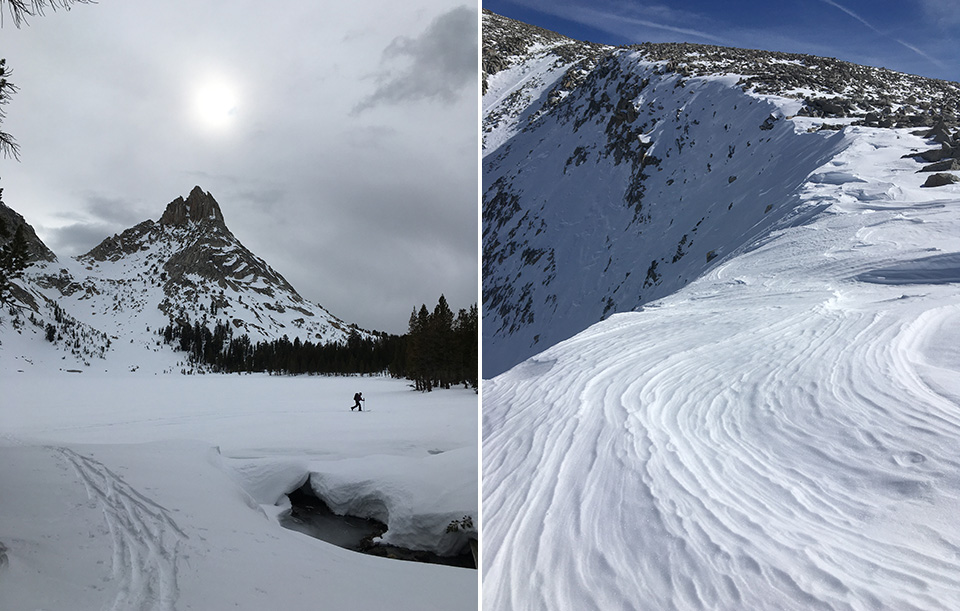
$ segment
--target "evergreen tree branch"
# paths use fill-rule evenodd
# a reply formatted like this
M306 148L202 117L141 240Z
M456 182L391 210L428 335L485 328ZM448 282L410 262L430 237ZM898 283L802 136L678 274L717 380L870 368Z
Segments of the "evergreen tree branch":
M90 4L95 3L95 0L0 0L0 25L2 25L3 9L4 5L13 20L15 26L19 28L23 25L28 23L27 18L31 17L44 15L45 10L49 8L54 11L60 9L69 10L71 4Z

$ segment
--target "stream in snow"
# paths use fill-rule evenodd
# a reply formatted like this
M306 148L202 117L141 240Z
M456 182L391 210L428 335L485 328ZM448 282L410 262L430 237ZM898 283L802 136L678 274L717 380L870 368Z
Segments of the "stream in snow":
M291 505L290 512L280 517L279 522L284 527L353 551L395 559L446 565L467 568L477 568L468 547L454 556L441 556L431 552L381 544L374 541L387 531L387 525L377 520L348 515L339 515L332 511L326 503L312 492L308 482L300 488L288 494Z

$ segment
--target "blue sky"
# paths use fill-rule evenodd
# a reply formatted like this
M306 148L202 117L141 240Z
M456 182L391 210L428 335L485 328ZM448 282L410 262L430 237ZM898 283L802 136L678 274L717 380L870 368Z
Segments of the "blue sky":
M642 42L689 42L819 55L941 79L960 81L960 0L804 0L772 1L730 0L723 2L704 0L681 0L672 2L604 0L484 0L483 7L499 14L543 27L577 39L610 44L626 44Z

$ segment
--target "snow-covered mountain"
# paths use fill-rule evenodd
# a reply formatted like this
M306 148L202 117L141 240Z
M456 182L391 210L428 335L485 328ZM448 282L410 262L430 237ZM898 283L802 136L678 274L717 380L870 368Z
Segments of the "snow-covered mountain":
M529 48L512 47L487 79L484 177L484 376L483 399L484 609L960 609L960 459L960 194L957 131L960 85L811 57L688 45L652 45L604 50L600 55L556 56L532 29ZM484 36L525 27L485 12ZM567 88L564 75L590 62L597 64Z
M22 319L2 329L6 358L23 361L16 366L25 366L38 354L50 353L46 342L49 326L54 326L52 343L72 361L89 366L92 359L108 359L122 367L139 367L149 360L163 365L174 362L170 348L158 346L159 330L169 324L200 322L211 329L219 323L227 324L235 336L248 335L252 342L274 340L286 336L316 343L345 342L351 331L369 335L301 297L282 276L241 244L225 224L223 213L213 195L196 186L185 199L180 196L168 204L157 222L150 219L107 239L83 255L61 261L28 229L33 262L18 283L18 296L29 314L26 324ZM7 207L11 232L26 221Z
M810 56L682 44L648 44L617 49L582 43L484 11L483 238L484 376L491 376L615 313L633 310L672 293L778 227L818 207L816 202L801 202L800 194L810 175L846 146L841 128L846 125L936 128L943 142L917 145L944 148L928 155L933 162L956 156L955 142L946 143L960 107L960 85Z

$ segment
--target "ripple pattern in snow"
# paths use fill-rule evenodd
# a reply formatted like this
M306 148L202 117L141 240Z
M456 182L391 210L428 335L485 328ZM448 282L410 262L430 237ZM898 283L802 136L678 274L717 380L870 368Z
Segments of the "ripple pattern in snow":
M960 288L951 277L960 227L960 189L926 196L911 181L912 162L899 160L908 132L851 128L851 146L829 164L832 175L851 180L810 181L805 194L818 211L802 223L787 224L692 285L640 312L618 314L483 384L484 608L489 609L960 609ZM877 282L883 269L902 273L897 282Z

